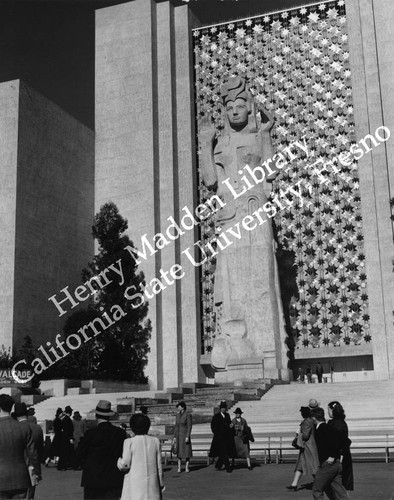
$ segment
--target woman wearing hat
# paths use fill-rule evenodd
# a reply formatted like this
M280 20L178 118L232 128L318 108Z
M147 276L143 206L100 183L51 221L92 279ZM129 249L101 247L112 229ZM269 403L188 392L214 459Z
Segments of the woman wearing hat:
M252 470L250 458L250 447L249 443L250 433L248 433L248 425L246 420L241 416L243 412L238 406L234 412L235 417L232 421L233 426L235 434L234 437L235 451L235 455L232 460L232 464L234 467L234 458L246 458L248 469Z
M185 472L189 472L189 460L192 455L191 438L192 422L192 418L191 414L186 412L186 404L182 401L177 404L178 413L176 417L176 421L174 435L175 440L177 448L178 466L178 471L180 474L181 470L182 458L184 458L186 462L185 468Z
M319 467L319 463L318 452L314 436L315 427L311 417L311 401L312 403L316 400L310 400L308 407L301 407L300 410L303 420L300 425L300 429L297 436L297 443L299 447L299 454L295 469L293 481L291 485L286 488L297 492L298 486L298 482L302 474L309 476L314 476ZM317 401L314 407L318 407Z
M147 435L150 425L150 421L148 417L140 413L132 415L130 422L130 427L135 436L124 441L122 457L118 459L118 468L122 471L127 472L124 478L121 500L161 500L164 487L162 469L160 443L157 437Z

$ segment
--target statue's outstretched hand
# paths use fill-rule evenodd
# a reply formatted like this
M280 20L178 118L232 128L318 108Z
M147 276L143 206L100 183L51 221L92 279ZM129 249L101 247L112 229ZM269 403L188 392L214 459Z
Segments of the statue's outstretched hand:
M264 111L260 111L261 121L260 132L265 133L269 132L272 128L274 124L274 117L270 113L265 110Z
M206 116L200 118L198 124L198 135L200 142L207 142L211 143L214 141L215 135L216 134L215 127L210 118L207 114Z

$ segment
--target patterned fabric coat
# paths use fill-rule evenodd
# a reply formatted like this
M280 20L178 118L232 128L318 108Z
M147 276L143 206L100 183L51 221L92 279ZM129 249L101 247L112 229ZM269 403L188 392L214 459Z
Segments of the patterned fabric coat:
M190 413L182 412L184 413L178 413L176 417L175 432L175 436L177 444L177 454L178 458L190 458L192 455L191 434L192 426L192 417ZM186 443L186 438L188 438L188 443Z
M240 420L238 420L235 417L232 421L234 426L235 436L234 434L235 453L234 458L250 458L250 447L246 432L247 422L242 416Z

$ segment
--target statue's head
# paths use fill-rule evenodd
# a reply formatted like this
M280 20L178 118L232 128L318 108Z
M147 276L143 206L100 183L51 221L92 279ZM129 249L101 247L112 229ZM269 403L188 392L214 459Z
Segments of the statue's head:
M247 86L245 79L238 76L236 77L232 77L225 83L221 87L222 104L225 110L226 122L226 129L229 126L235 129L241 129L248 125L250 132L255 132L257 128L256 124L255 107L253 97Z

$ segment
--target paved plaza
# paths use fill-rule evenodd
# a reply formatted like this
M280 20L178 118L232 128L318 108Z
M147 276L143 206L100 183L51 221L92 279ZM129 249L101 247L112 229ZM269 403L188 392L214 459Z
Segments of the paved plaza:
M191 468L191 472L178 474L175 465L165 466L164 471L166 489L163 500L208 500L212 499L217 500L241 499L246 500L306 500L312 498L311 491L306 489L295 492L287 491L285 486L290 484L293 474L294 464L283 464L257 465L252 472L240 465L230 474L216 471L213 466L207 467L203 464L194 463ZM351 500L394 500L394 463L387 464L381 463L354 463L355 485L356 489L348 495ZM43 480L36 493L36 500L83 500L83 491L80 485L81 472L72 471L60 472L53 467L43 470Z

